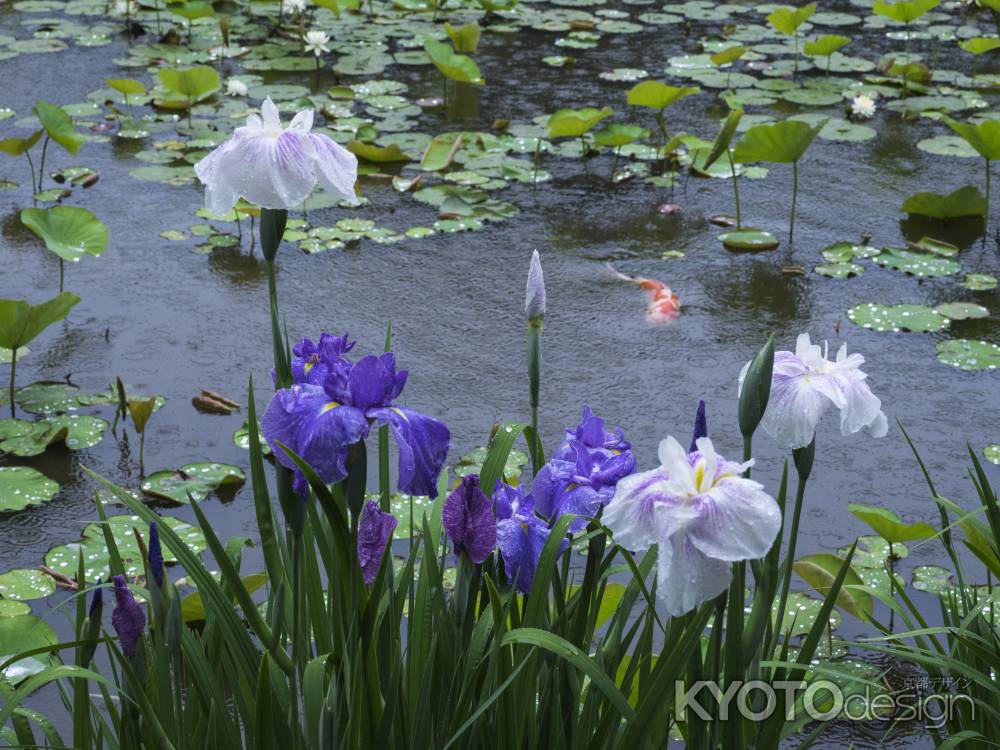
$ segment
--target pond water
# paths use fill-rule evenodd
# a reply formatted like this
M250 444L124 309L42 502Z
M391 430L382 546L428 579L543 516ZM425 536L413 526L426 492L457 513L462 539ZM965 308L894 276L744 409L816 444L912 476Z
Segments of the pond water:
M871 139L848 143L818 138L801 162L794 245L786 238L792 174L789 165L771 165L766 179L740 179L744 220L772 231L783 242L771 253L735 254L724 250L708 217L733 211L731 182L681 174L672 190L635 178L613 184L611 151L583 161L570 152L543 153L540 168L553 178L535 185L515 181L490 195L521 209L515 216L479 229L383 244L366 239L310 256L287 242L279 257L280 296L291 339L349 330L360 351L379 351L390 319L397 359L410 373L405 404L443 419L451 427L453 459L484 443L494 421L527 419L523 283L532 248L541 251L548 290L540 423L548 447L576 422L584 403L626 431L642 468L652 467L661 437L688 434L699 397L707 401L710 433L725 456L741 451L735 415L738 371L773 331L781 349L792 348L800 331L865 354L869 380L891 421L887 438L840 437L835 416L822 422L798 551L834 551L868 530L845 510L850 501L890 508L909 521L936 521L938 515L897 424L898 418L916 441L942 495L969 502L967 440L976 452L997 441L998 371L965 371L937 361L937 342L959 338L1000 342L1000 292L963 289L963 273L1000 275L996 232L983 239L977 219L945 225L905 219L898 206L919 189L943 193L984 182L982 159L935 156L915 144L952 132L930 116L905 120L880 97ZM83 298L70 316L37 339L18 369L18 384L67 378L87 392L102 390L116 377L167 402L149 423L146 469L171 469L196 460L247 465L247 454L231 438L245 417L199 414L190 398L208 388L244 403L252 374L261 408L267 396L271 353L263 259L235 246L200 251L201 237L168 240L159 233L208 222L194 215L204 199L198 184L172 185L130 177L154 143L177 138L178 123L151 123L149 139L134 141L87 129L104 121L98 112L76 121L92 139L73 157L51 146L45 171L80 165L101 173L94 187L74 189L64 203L88 207L110 227L106 253L66 267L66 288ZM522 2L522 10L598 20L611 9L641 28L634 34L609 29L591 50L555 46L567 31L484 32L476 57L487 85L451 90L447 106L405 115L418 132L486 131L501 117L522 135L544 134L531 120L564 107L611 106L616 120L654 127L651 111L625 105L630 82L603 80L599 74L617 68L642 68L657 80L675 56L700 54L700 40L723 33L727 23L767 24L754 5L727 6L718 18L689 8L686 21L660 26L638 18L671 6L610 3L574 8ZM61 105L100 100L105 78L135 77L152 86L148 72L115 64L155 34L127 40L113 18L61 13L54 2L0 3L0 33L27 40L46 22L77 24L63 34L68 49L45 54L26 52L0 60L1 104L17 113L0 125L4 137L29 134L31 106L40 97ZM72 542L96 515L87 467L128 488L138 485L137 440L129 426L127 443L111 437L80 453L54 448L37 458L3 457L3 465L31 465L61 485L54 501L0 518L0 570L37 566L50 546ZM0 297L46 299L58 289L58 262L17 219L32 198L25 161L8 157L0 165L0 176L22 184L0 193ZM836 280L813 272L825 246L870 235L873 247L899 246L928 234L960 245L961 274L923 280L861 259L862 275ZM935 305L970 300L991 310L985 319L956 321L941 333L882 333L853 324L846 312L859 303ZM366 204L357 209L319 208L307 212L312 228L356 216L399 231L436 222L438 209L394 191L387 179L362 180ZM441 94L441 75L426 65L391 65L381 74L339 76L329 70L337 49L321 73L253 71L267 83L300 85L326 106L329 87L385 78L399 81L408 102ZM989 19L952 8L928 15L932 39L914 39L913 52L964 76L990 69L943 36L991 32ZM844 52L876 63L881 53L902 48L861 3L822 3L820 10L869 18L865 25L816 26L802 34L845 33L855 39ZM668 126L712 141L726 110L715 88L706 87L667 110ZM682 315L667 326L647 323L644 292L610 273L607 261L624 274L663 280L681 297ZM245 488L203 504L220 535L254 535L250 492ZM997 89L972 89L963 78L931 87L934 94L964 96L978 105L950 113L959 119L997 110ZM758 478L775 490L784 453L762 434L754 444ZM748 107L748 113L773 117L816 112L843 118L847 99L825 107L778 102ZM226 100L224 118L212 118L215 98L194 113L194 125L230 132L243 101ZM348 17L323 25L345 48L365 23ZM914 550L906 564L941 563L941 548L931 543ZM101 47L79 44L83 26L111 36ZM550 67L541 58L566 53L578 58L573 67ZM215 30L197 24L194 48L205 49ZM241 61L225 60L222 79L242 73ZM785 44L773 30L746 44ZM388 46L408 38L396 23ZM866 74L838 73L844 87ZM192 521L189 507L163 511ZM680 204L679 214L657 211L663 203ZM81 411L111 418L111 406ZM797 81L823 79L815 70L801 73ZM392 129L380 129L380 144L392 142ZM804 276L782 272L786 266L803 266ZM699 85L667 74L668 84ZM59 598L34 602L41 613ZM764 79L741 60L739 71ZM457 13L455 23L482 15Z

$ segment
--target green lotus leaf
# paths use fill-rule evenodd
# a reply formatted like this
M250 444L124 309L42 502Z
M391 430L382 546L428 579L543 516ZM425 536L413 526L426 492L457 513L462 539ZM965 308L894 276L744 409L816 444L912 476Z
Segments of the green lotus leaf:
M803 52L806 56L817 57L829 57L842 48L851 42L851 38L846 36L840 35L830 34L821 36L816 39L805 42L803 46Z
M111 88L125 95L141 95L146 93L146 86L141 82L134 79L125 78L123 79L107 79L106 82Z
M854 263L846 262L837 262L833 263L817 265L814 269L816 273L833 278L842 279L854 277L862 274L865 270L863 266Z
M973 274L971 273L966 275L960 286L973 291L987 291L997 288L998 282L995 277L987 274Z
M41 123L48 137L60 144L69 154L76 154L86 141L85 137L77 132L70 115L62 108L45 101L38 100L32 110Z
M937 348L939 361L957 368L967 370L994 370L1000 367L1000 346L986 341L965 339L958 339L939 343Z
M350 151L366 161L374 163L388 163L410 161L410 156L403 152L397 143L392 143L384 147L376 146L376 145L355 140L348 143L346 148Z
M55 592L56 586L53 578L47 574L37 569L14 569L0 575L0 594L7 600L27 601L43 598Z
M420 165L422 170L431 171L442 171L449 166L463 144L463 135L459 133L443 133L434 137L427 145L423 153Z
M28 208L21 210L20 221L45 242L47 248L64 260L74 262L78 261L85 255L98 256L106 249L108 242L108 228L95 215L85 208L70 206L57 206L46 209Z
M49 479L33 468L22 466L0 466L0 511L9 511L22 510L30 505L38 505L52 499L58 491L59 487L57 483Z
M947 125L960 136L980 155L988 160L1000 160L1000 121L989 119L984 120L977 124L965 123L958 122L946 116L942 118Z
M245 419L243 425L233 433L233 441L236 446L244 450L249 450L250 444L250 435L248 422ZM263 455L271 455L272 452L270 446L260 433L260 428L258 423L258 438Z
M994 37L977 37L960 41L959 45L962 49L975 55L980 55L1000 48L1000 38Z
M914 567L912 575L912 585L914 589L934 594L943 594L949 591L954 585L951 570L935 565L922 565Z
M989 311L987 308L977 304L968 302L951 302L937 305L933 311L954 320L978 319L988 317Z
M984 456L986 460L994 464L1000 465L1000 444L995 443L986 446L983 450Z
M477 50L481 34L480 26L475 22L458 27L457 28L446 22L445 25L445 30L448 36L451 40L456 52L463 53L473 53Z
M919 522L908 524L902 521L896 513L888 509L855 503L848 503L848 510L857 518L868 525L876 534L891 544L902 543L931 538L936 534L935 529L929 524L925 522Z
M939 4L940 0L905 0L893 3L882 0L875 0L872 7L876 14L908 25Z
M737 130L744 113L744 109L741 106L730 111L718 133L710 151L703 164L702 169L707 170L716 162L723 153L728 151L730 145L734 135Z
M70 292L63 292L55 297L39 305L32 305L23 300L0 299L0 347L15 350L29 343L51 324L65 318L74 305L81 299Z
M805 556L795 561L792 569L818 592L826 598L845 563L844 559L829 553L822 553ZM868 620L872 612L873 602L871 595L862 589L865 583L853 567L849 567L836 600L837 606L862 621Z
M17 137L0 140L0 150L10 155L15 156L23 155L31 149L39 140L44 130L38 130L27 138L23 138Z
M855 324L875 331L912 332L937 332L947 328L950 319L944 314L923 305L906 304L894 305L886 305L871 303L864 303L855 306L848 310L848 318Z
M216 15L211 3L202 0L189 0L186 2L172 2L167 4L167 9L173 14L191 21Z
M24 602L11 599L0 599L0 618L5 618L16 617L24 615L29 615L31 612L31 606Z
M428 37L424 41L424 48L436 68L447 78L460 82L481 85L485 83L478 66L472 58L455 52L451 46L445 43L434 40Z
M39 617L29 614L20 616L0 618L0 662L6 662L9 657L28 651L56 644L59 639L53 628ZM6 668L2 675L3 681L16 684L31 676L44 671L49 663L51 657L44 653L36 656L26 657L15 662Z
M221 84L218 72L212 67L202 65L188 68L165 68L158 71L158 76L165 89L185 99L187 103L194 103L207 97L219 90Z
M610 107L605 107L601 109L592 108L572 109L563 109L556 112L549 117L547 123L549 138L570 137L581 137L593 128L597 123L614 113Z
M728 47L711 55L710 59L712 63L718 67L722 67L732 63L741 58L749 49L744 46L739 45Z
M775 597L772 606L772 619L783 635L792 638L808 634L815 623L822 609L823 602L802 592L792 592L787 596L785 611L782 615L780 627L777 623L777 609L779 602L779 598ZM829 629L833 630L839 626L841 619L840 613L836 610L831 610L829 617Z
M772 250L778 247L780 241L767 231L755 228L744 227L740 229L726 232L718 236L725 248L732 251L759 251Z
M110 574L110 561L101 524L96 522L86 525L80 540L51 548L45 555L45 566L70 577L74 577L78 569L79 554L83 552L85 577L89 581L108 578ZM132 529L138 529L147 540L150 527L139 517L134 515L119 515L108 518L108 526L114 539L128 576L140 575L144 569L142 555ZM173 517L161 516L157 523L169 526L195 552L202 552L207 545L204 535L199 528ZM176 563L176 558L165 545L163 551L165 564Z
M227 464L211 462L199 462L185 465L176 471L162 470L149 475L142 481L140 486L143 492L149 495L177 503L185 504L189 502L189 493L197 501L203 500L213 491L224 485L233 484L242 484L245 480L245 475L239 467Z
M460 458L454 469L454 474L460 478L472 474L479 474L487 455L487 450L484 446L471 451ZM513 486L517 486L520 482L524 467L528 461L528 456L523 452L513 449L509 454L503 470L503 481Z
M650 133L648 129L632 124L610 123L600 130L594 133L594 144L598 147L608 146L617 148L649 137Z
M814 2L799 8L785 6L777 8L767 16L767 20L777 31L788 36L794 35L800 26L811 18L816 9L816 3Z
M960 273L961 265L954 260L898 248L884 248L881 254L872 259L878 265L901 271L910 275L921 277L940 277Z
M781 122L757 125L749 129L742 137L734 149L734 161L739 164L759 161L781 163L793 163L798 161L809 147L826 122L825 120L813 126L797 120L786 120Z
M697 87L676 87L657 81L648 80L638 83L630 89L627 95L627 104L635 106L641 106L661 110L681 99L696 94L701 90Z
M905 200L901 207L901 212L920 215L942 220L946 220L971 216L982 216L987 208L986 200L976 186L965 186L946 195L929 192L919 192L912 195Z
M954 257L958 255L959 249L956 245L930 237L926 236L914 243L908 243L913 249L928 252L945 257Z

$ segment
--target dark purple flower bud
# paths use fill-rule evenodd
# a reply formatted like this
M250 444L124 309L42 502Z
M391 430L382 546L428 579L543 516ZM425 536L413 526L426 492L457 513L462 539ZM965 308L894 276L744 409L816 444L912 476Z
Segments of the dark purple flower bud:
M163 587L163 574L164 560L158 530L157 522L153 521L150 525L148 554L150 570L157 586Z
M694 453L697 449L697 440L700 438L708 437L708 434L705 409L706 407L704 400L699 400L699 404L697 409L693 433L688 453Z
M91 604L88 612L88 616L92 621L96 617L100 618L103 607L103 587L102 580L98 579L96 588L94 589Z
M458 487L447 497L442 510L442 521L447 534L454 544L455 555L465 554L475 564L481 564L492 552L496 543L496 522L492 509L492 504L480 487L478 475L470 474L462 479Z
M381 511L377 503L370 501L364 505L359 519L357 549L358 559L362 569L365 585L371 584L377 576L386 548L397 525L397 519L390 513Z
M146 619L142 606L136 601L123 576L117 574L114 578L114 589L116 605L112 615L112 624L119 638L125 656L131 658L134 654L145 627Z

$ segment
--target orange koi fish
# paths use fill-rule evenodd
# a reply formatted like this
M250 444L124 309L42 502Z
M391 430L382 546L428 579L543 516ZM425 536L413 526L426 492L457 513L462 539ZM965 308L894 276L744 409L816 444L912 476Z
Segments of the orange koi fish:
M607 267L618 279L637 285L647 293L648 302L646 313L647 321L652 325L664 325L676 319L680 313L680 299L666 284L659 280L629 276L620 272L608 262Z

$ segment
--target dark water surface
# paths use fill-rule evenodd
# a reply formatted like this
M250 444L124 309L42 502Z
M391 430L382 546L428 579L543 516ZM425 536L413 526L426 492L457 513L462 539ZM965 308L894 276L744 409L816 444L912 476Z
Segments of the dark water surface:
M836 414L823 420L802 525L799 552L833 551L868 530L845 510L854 501L891 508L908 521L937 521L937 514L895 420L901 420L919 446L941 494L972 505L965 442L977 449L1000 439L997 372L960 372L935 360L935 341L956 336L1000 341L1000 293L961 290L955 278L922 281L864 262L867 273L847 281L783 275L781 265L816 266L823 246L869 233L875 246L897 245L924 233L901 225L898 205L914 190L946 191L983 181L981 160L949 160L915 149L917 139L946 133L940 123L906 123L880 110L875 140L849 145L818 140L802 162L795 245L759 255L733 255L722 249L705 217L732 210L730 182L693 178L678 185L671 199L685 208L680 216L662 216L655 209L671 195L639 181L609 185L610 156L582 163L546 155L543 165L556 179L537 188L515 184L496 196L520 206L521 215L481 231L380 245L364 240L359 247L308 256L290 247L280 254L280 297L292 339L347 330L360 341L357 352L379 350L391 319L398 362L410 372L404 403L442 418L452 429L454 459L486 440L493 420L526 420L524 279L532 248L541 250L548 287L540 427L551 450L585 404L626 430L642 469L653 467L658 441L669 433L686 440L698 398L708 401L710 433L722 453L735 458L741 450L735 414L737 373L772 331L790 349L800 331L865 354L869 381L893 425L887 438L841 437ZM18 366L18 383L69 376L85 391L101 390L117 375L141 390L165 395L168 404L151 419L145 458L149 471L205 459L246 465L248 455L231 441L244 416L199 415L189 399L205 387L243 401L252 374L264 406L271 358L263 261L228 248L204 256L158 232L191 225L202 191L130 179L135 146L90 143L75 158L50 148L49 166L87 165L101 172L100 183L70 199L94 211L110 228L111 243L102 257L67 267L66 288L83 297L66 322L55 325L32 344L33 353ZM519 122L563 106L609 105L624 113L626 84L601 81L596 73L618 66L645 67L655 75L673 54L698 51L676 26L636 35L607 35L596 52L581 53L575 69L551 69L538 63L543 54L561 54L551 35L524 31L515 38L485 34L477 59L489 84L460 107L464 118L445 122L441 113L421 117L421 131L485 129L499 116ZM94 482L82 477L83 464L130 488L138 485L137 440L118 444L109 434L99 446L76 454L59 448L23 462L39 469L63 486L53 502L0 518L0 570L38 565L48 547L73 540L94 519ZM136 75L113 64L127 43L120 38L111 45L0 61L0 104L25 117L37 97L63 104L82 101L108 77ZM24 160L4 159L0 175L26 183L0 195L0 296L40 300L56 293L57 262L18 221L18 211L31 203ZM861 302L934 304L955 300L974 300L993 311L985 321L956 322L943 334L875 333L849 323L845 311ZM741 180L744 217L784 238L792 171L775 165L768 180ZM432 223L434 209L398 197L386 183L364 183L371 205L351 214L333 208L309 213L314 226L354 215L404 226ZM682 297L683 315L666 328L646 324L642 292L611 277L602 261L613 256L623 272L664 280ZM255 533L250 492L245 488L228 502L209 500L203 506L222 537ZM673 127L713 139L722 111L704 94L671 111ZM1000 274L997 243L967 237L960 257L965 271ZM754 447L758 477L776 492L783 452L761 433ZM412 84L410 98L440 90L427 68L395 68L385 74ZM0 33L25 37L24 15L0 4ZM914 550L906 564L942 562L941 550L933 542ZM4 137L26 134L10 120L0 124ZM281 80L310 85L310 75L286 74ZM666 250L682 250L683 259L661 260ZM190 521L190 509L166 511ZM643 122L644 112L629 112L629 121ZM111 418L109 408L83 411Z

